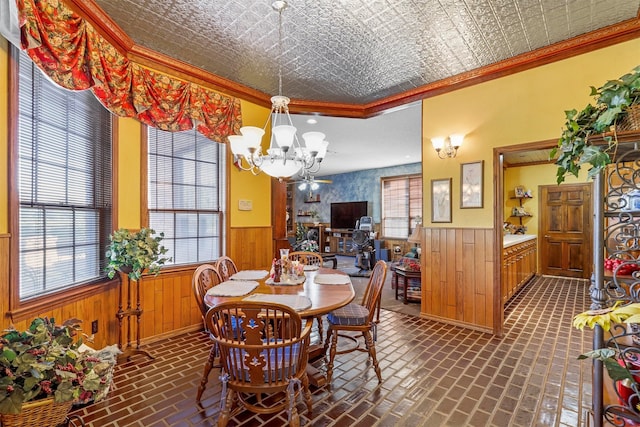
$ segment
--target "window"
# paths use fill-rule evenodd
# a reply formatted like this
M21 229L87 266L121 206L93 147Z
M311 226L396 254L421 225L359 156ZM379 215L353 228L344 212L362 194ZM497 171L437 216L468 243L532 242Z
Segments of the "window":
M422 215L422 175L407 176L386 178L382 178L382 233L385 238L393 238L404 239L408 238L416 224L421 221Z
M18 132L17 136L19 221L19 299L23 300L86 283L104 276L105 250L112 227L111 214L111 115L89 91L68 91L51 82L32 62L26 54L14 48L12 52L18 64Z
M158 233L164 232L163 244L168 250L168 255L174 264L196 263L216 259L223 253L224 238L224 210L226 197L225 190L225 166L226 146L208 139L196 131L169 132L149 127L148 132L149 226Z

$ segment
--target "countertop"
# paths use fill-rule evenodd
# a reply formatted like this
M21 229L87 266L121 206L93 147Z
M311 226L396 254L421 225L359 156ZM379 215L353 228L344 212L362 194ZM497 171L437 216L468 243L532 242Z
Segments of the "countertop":
M504 235L503 240L503 248L505 248L527 241L532 240L537 238L537 236L533 235L513 235L507 234L509 235Z

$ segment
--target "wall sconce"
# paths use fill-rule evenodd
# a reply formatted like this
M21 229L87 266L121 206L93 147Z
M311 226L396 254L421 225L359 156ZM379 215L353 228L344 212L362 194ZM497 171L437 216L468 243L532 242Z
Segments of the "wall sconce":
M436 151L439 158L444 159L449 158L453 158L456 156L458 149L462 146L464 135L460 134L453 134L448 137L435 137L431 139L433 147Z

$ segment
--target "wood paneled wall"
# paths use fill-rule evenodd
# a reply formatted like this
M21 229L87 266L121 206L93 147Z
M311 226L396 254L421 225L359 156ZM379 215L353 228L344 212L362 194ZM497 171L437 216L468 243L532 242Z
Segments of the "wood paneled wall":
M3 329L10 325L11 322L7 313L9 309L9 294L10 296L9 287L9 250L10 238L9 234L2 234L0 237L0 311L2 320L0 323L0 329Z
M490 332L494 331L495 290L494 263L494 231L490 229L448 228L425 228L422 245L422 297L421 314L426 317Z
M274 257L273 248L273 240L272 227L231 228L230 233L230 244L227 251L229 255L235 262L239 269L262 269L270 266Z
M180 269L181 268L168 269L157 276L144 276L140 283L140 288L143 313L141 317L141 339L143 344L187 331L200 329L202 325L199 309L192 293L191 280L195 267ZM84 332L90 334L92 321L98 320L99 331L95 336L93 347L100 348L106 345L117 343L118 337L118 322L115 315L118 310L118 294L120 287L113 285L105 285L100 291L80 300L53 306L48 310L13 322L16 328L22 330L28 327L32 318L38 316L55 317L57 324L69 318L81 319ZM273 258L271 227L233 228L230 234L228 253L236 262L239 269L254 269L269 267ZM4 329L13 323L9 313L9 235L0 235L0 311L2 318L0 329ZM135 308L136 295L134 285L132 299ZM135 317L131 317L131 325L135 328ZM135 333L131 337L135 342Z

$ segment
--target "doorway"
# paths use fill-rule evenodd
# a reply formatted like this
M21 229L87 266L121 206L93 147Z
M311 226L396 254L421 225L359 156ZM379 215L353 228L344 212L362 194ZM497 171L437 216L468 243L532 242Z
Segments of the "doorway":
M503 228L512 214L509 201L513 185L525 184L529 188L534 190L533 198L541 199L541 186L560 187L554 182L557 168L553 162L549 160L549 153L557 144L557 139L494 148L493 168L494 172L494 237L496 244L494 248L494 277L496 278L494 286L494 324L499 325L501 334L504 321L504 311L501 288L504 280L503 275L503 241L504 235ZM542 209L543 201L533 204L529 201L526 206L527 210L535 206L538 211L527 217L522 219L522 225L528 226L526 233L538 236L538 257L536 274L541 274L541 252L545 250L540 247L540 230L541 224L539 217L548 215ZM521 170L516 172L516 176L509 174L509 188L505 190L505 170L522 166ZM582 246L588 246L589 254L591 250L591 234L582 241ZM540 166L541 174L537 169L523 166ZM590 271L591 263L581 269ZM591 217L586 219L591 227ZM520 177L519 173L526 174ZM589 259L590 254L584 257Z
M581 278L586 279L590 277L592 268L592 247L591 243L592 229L592 203L591 199L592 183L582 183L580 184L550 185L539 187L540 201L540 227L538 235L539 263L539 270L541 274L546 275Z

